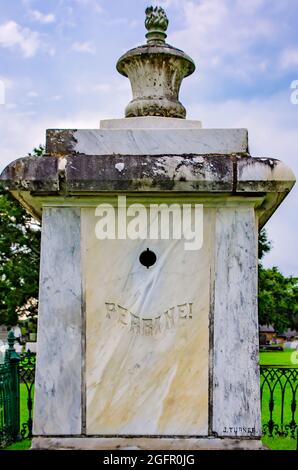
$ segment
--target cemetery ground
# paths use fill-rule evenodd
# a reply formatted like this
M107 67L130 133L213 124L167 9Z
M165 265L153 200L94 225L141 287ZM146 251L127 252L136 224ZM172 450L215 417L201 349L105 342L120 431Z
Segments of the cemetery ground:
M28 393L25 384L20 384L20 421L21 425L28 420L28 414L27 403ZM30 449L31 445L31 439L25 439L14 443L6 447L6 450L26 450Z
M290 349L286 349L282 351L260 352L260 360L259 362L261 366L263 365L267 365L297 368L298 364L293 364L291 361L291 356L294 350Z
M292 350L283 350L285 351L267 352L260 352L260 365L275 365L285 367L294 367L298 368L298 364L291 364L291 358ZM264 435L262 442L266 446L273 450L295 450L296 446L296 440L289 437L275 437L271 438ZM20 396L20 422L22 423L26 422L28 418L27 403L27 391L25 385L21 383ZM31 439L26 439L15 443L7 447L6 450L26 450L30 448L31 444ZM262 411L262 424L268 422L269 416L268 406L269 398L269 391L265 389L263 402L265 405ZM285 414L286 421L290 421L290 402L289 404L290 397L285 396L285 409L287 410ZM280 410L280 406L281 394L277 394L275 397L276 402L275 405L275 409L278 413ZM297 419L298 417L298 410L297 412Z

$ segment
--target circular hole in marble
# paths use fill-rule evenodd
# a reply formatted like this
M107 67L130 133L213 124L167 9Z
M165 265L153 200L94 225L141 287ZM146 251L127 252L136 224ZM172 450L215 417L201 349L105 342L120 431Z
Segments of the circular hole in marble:
M147 250L143 251L140 255L139 259L140 263L148 269L155 264L157 258L154 252L148 249L147 247Z

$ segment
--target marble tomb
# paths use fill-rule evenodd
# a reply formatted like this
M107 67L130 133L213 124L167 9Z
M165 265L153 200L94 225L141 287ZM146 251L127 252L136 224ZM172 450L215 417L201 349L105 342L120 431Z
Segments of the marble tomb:
M125 109L126 118L103 120L99 129L91 130L56 129L47 131L45 155L39 158L27 157L12 162L1 175L1 181L34 217L42 220L42 234L37 363L34 412L33 449L261 449L261 440L258 352L257 284L257 248L258 232L290 191L295 181L292 171L279 160L250 156L248 148L248 135L246 129L203 129L200 121L185 120L186 111L178 96L182 79L194 72L195 66L191 58L165 42L168 20L162 8L149 8L146 12L147 43L124 54L117 63L118 72L130 78L134 98ZM186 250L184 238L161 239L142 234L139 238L119 236L103 239L98 238L99 206L120 215L119 197L125 197L129 212L138 203L140 211L154 204L173 208L172 229L177 229L176 211L183 205L200 208L200 247L195 250ZM149 230L155 220L149 219Z

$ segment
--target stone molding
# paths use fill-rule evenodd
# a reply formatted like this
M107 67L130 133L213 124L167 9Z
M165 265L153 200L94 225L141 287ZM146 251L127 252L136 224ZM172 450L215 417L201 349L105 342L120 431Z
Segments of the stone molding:
M28 157L17 160L8 165L0 177L0 181L21 201L33 215L40 219L43 202L59 198L61 204L67 204L75 196L86 197L120 193L133 193L140 197L154 193L157 197L161 193L173 196L175 194L190 194L197 197L201 195L210 198L218 199L219 195L234 199L242 197L259 197L258 209L260 226L264 225L295 184L295 177L291 169L279 160L268 158L258 158L234 154L220 155L93 155L74 155L55 158L50 156L36 157Z

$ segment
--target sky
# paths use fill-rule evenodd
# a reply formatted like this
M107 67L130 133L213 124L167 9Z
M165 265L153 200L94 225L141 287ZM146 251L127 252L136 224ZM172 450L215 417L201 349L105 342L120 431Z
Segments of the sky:
M0 171L11 161L24 156L36 146L45 142L45 129L50 128L98 128L100 119L124 117L124 108L131 98L129 81L115 70L116 61L125 51L145 42L144 11L150 1L134 0L0 0ZM182 83L180 99L186 108L188 118L201 120L204 128L248 128L251 155L282 159L298 176L298 106L291 98L291 84L298 79L298 0L166 0L153 3L164 7L170 20L167 42L185 51L196 63L196 72ZM264 260L267 267L278 266L285 275L298 275L298 251L297 240L298 218L298 184L266 225L273 247Z

